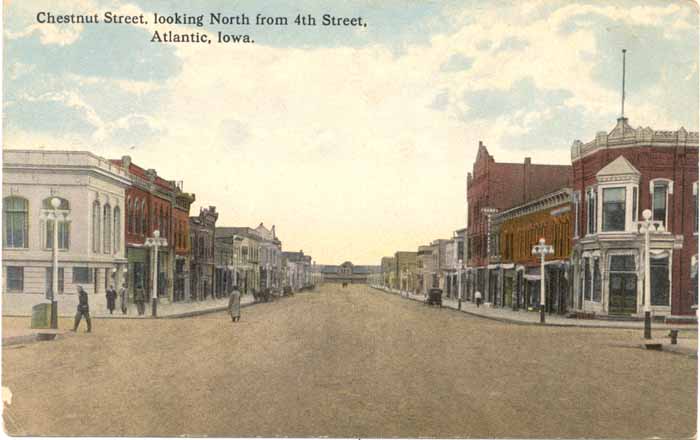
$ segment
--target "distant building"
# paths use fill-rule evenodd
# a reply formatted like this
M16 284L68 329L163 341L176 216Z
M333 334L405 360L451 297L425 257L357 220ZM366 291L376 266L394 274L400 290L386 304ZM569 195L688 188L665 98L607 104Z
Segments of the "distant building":
M338 266L330 265L321 265L321 274L323 278L323 282L332 283L366 284L372 275L379 273L381 269L380 266L356 266L352 263L347 261Z
M260 272L260 281L262 289L280 290L283 282L282 263L281 252L282 254L282 244L276 234L276 229L274 224L271 229L267 229L262 222L255 230L261 239Z
M418 290L419 286L419 271L417 267L417 252L407 251L397 251L394 255L394 266L393 283L390 288L400 290L414 292Z
M380 264L381 270L381 285L384 287L390 287L395 269L395 259L392 257L383 257Z
M205 299L214 297L215 277L215 250L216 224L218 217L215 206L210 206L207 208L200 208L199 216L193 216L189 218L190 232L190 246L191 250L190 259L190 273L191 287L190 292L193 300L201 301Z
M312 260L311 256L304 254L303 249L298 252L282 252L282 259L286 266L285 281L285 286L289 287L295 292L300 290L303 288L307 288L314 284Z
M681 128L676 131L655 131L648 127L631 128L626 118L619 118L612 131L598 133L595 139L585 144L577 140L571 148L574 177L574 247L573 251L574 277L574 307L578 310L607 315L630 315L639 316L643 313L644 259L644 236L638 232L636 222L641 220L644 209L651 209L653 220L661 222L665 230L651 234L651 303L654 314L672 319L693 314L697 306L698 198L698 134Z
M233 253L234 281L242 294L251 294L254 292L260 292L261 288L260 277L260 255L262 243L262 239L256 230L248 227L220 227L216 229L216 236L221 238L225 237L233 239Z

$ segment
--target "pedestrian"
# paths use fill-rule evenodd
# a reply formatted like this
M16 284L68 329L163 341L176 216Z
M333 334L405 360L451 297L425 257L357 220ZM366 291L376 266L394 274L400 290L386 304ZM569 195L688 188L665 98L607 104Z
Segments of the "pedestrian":
M77 307L77 312L75 316L73 332L77 331L78 327L83 316L85 317L87 324L87 332L91 332L91 321L89 313L88 295L86 291L81 287L83 286L78 285L77 290L79 297L79 303Z
M142 287L140 287L135 289L134 298L134 302L135 302L137 306L137 310L139 315L144 315L145 311L145 299L144 292Z
M115 308L117 293L113 285L110 285L106 292L107 307L110 313L110 315L114 313L113 312Z
M479 308L481 304L482 298L481 292L480 291L476 291L475 294L475 298L477 306L477 308Z
M127 313L127 293L126 284L122 283L119 293L121 310L124 315L128 314Z
M230 295L228 307L231 318L234 323L240 320L240 293L236 287Z

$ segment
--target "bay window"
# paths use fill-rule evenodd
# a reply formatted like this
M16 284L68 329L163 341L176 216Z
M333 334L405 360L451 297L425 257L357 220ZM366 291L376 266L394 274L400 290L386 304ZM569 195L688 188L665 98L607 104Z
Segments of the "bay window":
M596 188L589 188L587 191L587 234L595 234L597 231L597 213Z
M623 187L617 187L615 188L607 188L603 189L602 198L603 196L603 208L602 229L604 232L617 231L625 231L625 215L626 189Z

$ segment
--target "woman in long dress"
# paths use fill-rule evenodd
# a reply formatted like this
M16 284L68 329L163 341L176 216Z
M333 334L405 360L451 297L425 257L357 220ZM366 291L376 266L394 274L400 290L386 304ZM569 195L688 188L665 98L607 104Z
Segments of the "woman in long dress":
M228 308L233 322L236 322L240 320L240 292L235 288L230 295Z

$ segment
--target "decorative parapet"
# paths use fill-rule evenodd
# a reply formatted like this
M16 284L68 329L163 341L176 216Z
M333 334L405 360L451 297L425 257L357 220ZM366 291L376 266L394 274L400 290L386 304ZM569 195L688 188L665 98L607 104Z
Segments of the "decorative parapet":
M502 223L507 220L519 217L544 210L558 207L563 204L572 202L572 188L563 188L561 189L525 203L500 212L494 215L492 219L492 228L496 228ZM553 210L549 213L553 216L561 215L569 210L565 207Z
M131 176L125 170L106 159L86 151L52 150L17 150L5 149L3 153L3 169L9 170L13 169L32 170L88 170L112 178L126 184L131 184Z
M598 132L594 140L585 144L578 140L573 141L571 148L571 160L575 161L603 148L656 147L674 148L679 147L698 147L699 137L698 132L689 132L682 126L677 131L654 130L649 127L639 127L635 129L629 125L626 118L619 118L616 126L610 133Z

